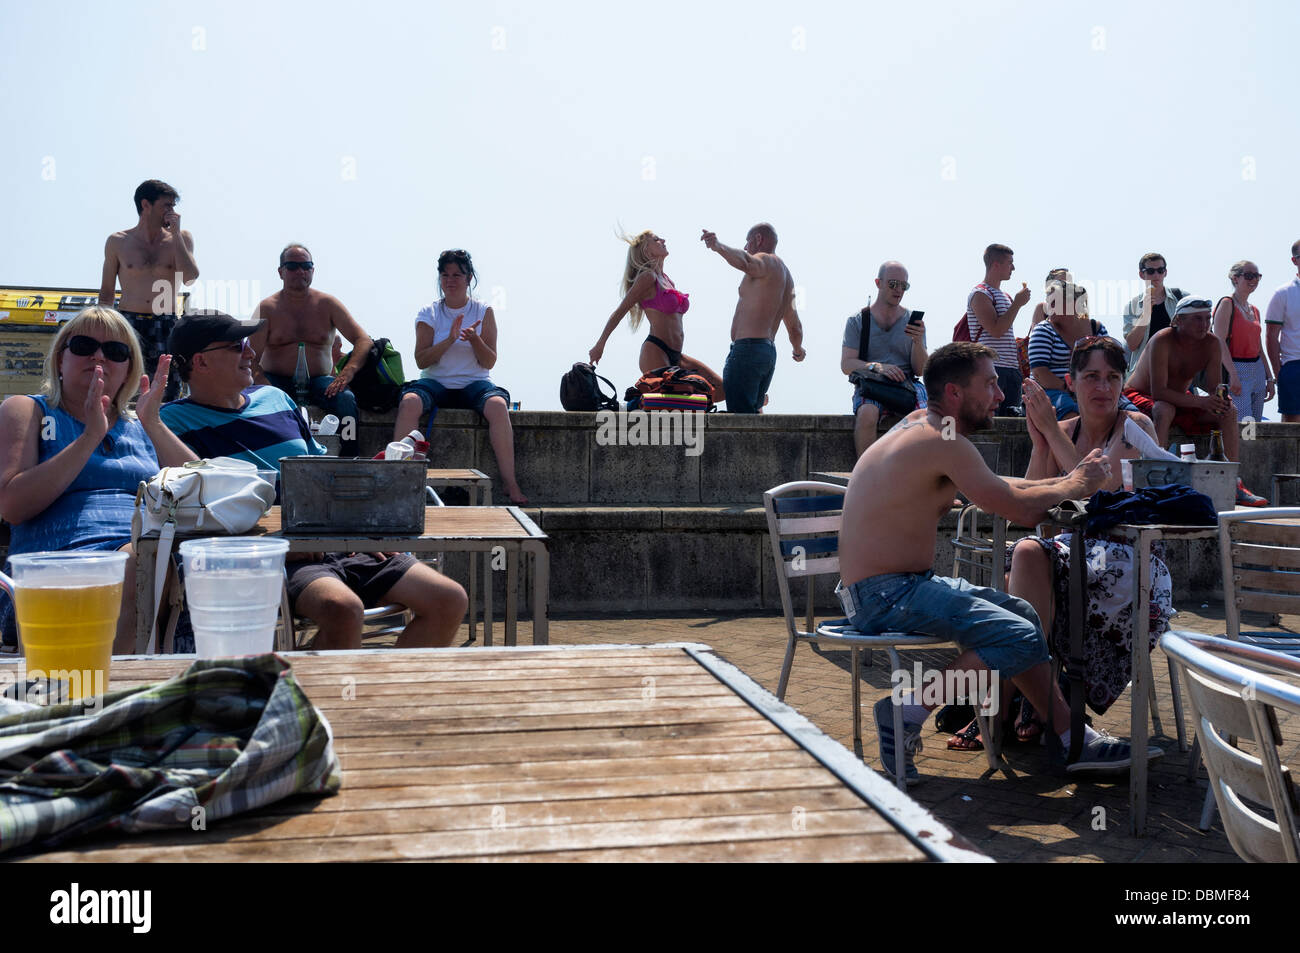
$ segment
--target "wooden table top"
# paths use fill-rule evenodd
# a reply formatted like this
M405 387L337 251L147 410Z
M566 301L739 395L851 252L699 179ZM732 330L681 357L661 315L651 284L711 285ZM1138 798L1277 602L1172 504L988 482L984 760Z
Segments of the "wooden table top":
M459 481L490 485L491 481L489 477L480 470L469 468L439 468L429 467L426 472L426 479L430 481Z
M535 531L535 526L513 507L493 506L460 506L434 507L425 507L425 524L424 535L432 537L471 538L489 537L493 538L526 539L540 536L540 531ZM282 528L281 507L275 504L258 522L258 531L262 533L280 533ZM314 539L318 538L345 539L352 537L370 538L375 534L332 531L328 533L289 533L293 539ZM399 535L386 538L402 539Z
M979 854L944 844L949 832L843 749L701 645L292 653L287 656L300 683L331 723L342 770L342 789L336 797L288 799L251 814L213 823L208 829L98 838L80 847L21 859L45 861L381 861L396 860L801 861L981 859ZM141 657L113 660L111 684L116 687L159 681L185 668L184 658ZM922 836L904 834L908 813Z

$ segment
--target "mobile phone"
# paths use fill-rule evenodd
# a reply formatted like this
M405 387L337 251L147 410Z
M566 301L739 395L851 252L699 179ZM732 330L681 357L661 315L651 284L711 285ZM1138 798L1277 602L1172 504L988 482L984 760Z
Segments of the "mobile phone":
M909 318L908 325L914 325L922 323L925 311L913 311Z

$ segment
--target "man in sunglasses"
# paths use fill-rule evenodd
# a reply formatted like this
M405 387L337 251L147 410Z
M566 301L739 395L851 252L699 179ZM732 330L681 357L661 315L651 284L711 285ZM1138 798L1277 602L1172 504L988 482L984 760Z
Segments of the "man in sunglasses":
M1300 240L1291 245L1291 262L1297 269L1297 275L1287 284L1277 289L1270 300L1265 316L1267 353L1277 382L1278 408L1284 422L1300 422Z
M190 397L163 406L160 416L175 435L199 457L232 456L278 472L282 457L324 453L325 449L314 441L293 400L275 387L253 385L254 353L248 337L259 329L254 322L243 322L220 312L208 311L191 314L178 323L169 344L175 370L189 383ZM416 615L396 642L399 647L441 647L451 644L468 605L463 587L407 554L355 554L329 554L319 559L290 559L288 589L295 611L313 620L319 630L312 647L319 649L360 649L363 607L401 602Z
M848 376L861 369L876 378L910 386L916 394L916 406L926 407L924 386L916 378L923 371L928 355L921 313L904 308L901 303L904 294L910 287L907 269L898 261L887 261L881 265L875 283L877 293L874 303L847 318L842 345L841 371ZM881 403L866 394L862 385L855 388L853 400L855 450L859 458L876 439L880 419L887 410ZM864 331L864 323L869 315L870 320Z
M1183 297L1175 306L1171 326L1152 335L1134 372L1129 377L1123 395L1153 420L1160 445L1168 443L1171 427L1176 424L1184 434L1204 434L1213 430L1221 431L1226 455L1230 461L1239 461L1239 434L1236 411L1231 400L1215 393L1223 378L1222 340L1210 333L1212 301L1195 295ZM1250 492L1239 478L1236 489L1236 503L1247 506L1267 506L1267 500ZM1204 397L1189 390L1197 376L1203 374L1209 394Z
M191 234L180 227L180 215L174 210L180 196L173 187L159 180L146 180L136 190L133 198L139 218L135 226L109 235L105 245L99 304L115 307L116 287L121 284L121 298L116 307L132 326L140 341L145 361L145 371L151 379L155 376L158 357L164 351L178 312L178 284L191 285L200 273L193 254L194 244ZM170 375L164 395L166 400L175 399L180 385L175 375Z
M1144 292L1133 298L1126 307L1123 318L1124 342L1129 353L1129 373L1133 372L1143 351L1151 337L1170 326L1173 308L1184 295L1180 288L1165 288L1167 269L1166 260L1161 254L1152 252L1141 256L1138 267L1139 277L1146 283Z
M311 288L315 268L310 251L303 245L291 244L282 249L278 272L284 288L259 303L253 317L264 319L263 327L250 338L255 351L254 376L259 383L269 383L294 397L299 345L303 343L309 381L309 400L313 404L338 416L343 423L340 453L346 458L359 454L356 433L358 403L348 384L364 365L373 341L336 297ZM331 376L334 364L330 353L337 331L353 346L351 358L336 376Z
M775 369L777 353L773 342L780 323L785 322L795 361L802 361L806 354L802 346L802 327L795 309L793 280L783 261L775 255L778 235L769 223L759 223L749 230L744 250L729 247L718 241L715 233L703 229L701 240L733 267L745 273L738 290L739 296L731 327L732 344L725 364L723 378L728 413L761 413Z

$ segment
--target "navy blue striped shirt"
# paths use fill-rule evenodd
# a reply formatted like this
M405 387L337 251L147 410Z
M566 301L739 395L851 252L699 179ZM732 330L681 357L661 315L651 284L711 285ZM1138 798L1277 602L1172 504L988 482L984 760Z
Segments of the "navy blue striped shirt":
M253 386L241 392L247 401L240 411L199 404L190 398L165 404L159 412L163 421L183 443L201 457L227 456L249 462L260 468L278 470L281 457L326 454L326 449L315 441L292 399L277 388L269 386Z

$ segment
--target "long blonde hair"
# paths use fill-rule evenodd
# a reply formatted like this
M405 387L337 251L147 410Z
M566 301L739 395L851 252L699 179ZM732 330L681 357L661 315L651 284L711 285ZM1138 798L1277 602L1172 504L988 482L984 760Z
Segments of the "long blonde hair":
M123 316L111 307L91 306L80 311L60 328L51 344L44 361L44 379L41 390L52 406L61 407L62 393L59 363L70 339L74 335L89 332L126 344L130 352L126 379L113 398L113 405L119 418L134 418L135 414L128 407L130 400L136 393L144 367L143 355L135 332Z
M621 296L626 296L639 275L647 269L653 270L653 265L644 254L647 241L654 233L647 229L632 238L621 232L618 237L629 245L621 287ZM635 331L643 319L643 312L639 302L633 304L629 312L629 320L630 328Z

